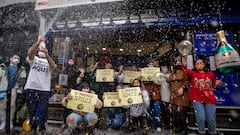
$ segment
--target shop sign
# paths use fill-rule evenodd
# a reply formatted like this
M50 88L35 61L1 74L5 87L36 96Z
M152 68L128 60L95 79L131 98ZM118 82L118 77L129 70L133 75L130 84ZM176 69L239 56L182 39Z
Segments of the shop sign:
M42 10L46 9L59 8L72 6L81 5L91 4L100 3L111 2L120 1L124 1L122 0L36 0L36 3L35 10Z

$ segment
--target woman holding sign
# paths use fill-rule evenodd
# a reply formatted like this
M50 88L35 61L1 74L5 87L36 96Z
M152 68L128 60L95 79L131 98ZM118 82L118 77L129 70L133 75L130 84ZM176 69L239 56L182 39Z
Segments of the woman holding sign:
M68 127L74 128L73 129L73 131L75 131L74 129L82 126L86 123L89 128L89 134L93 134L93 129L94 125L98 122L98 117L96 113L94 112L84 112L76 110L73 110L73 112L67 116L66 123L67 121ZM90 91L89 86L89 84L85 82L83 82L80 88L82 92L90 93L93 91ZM62 102L63 106L65 106L66 107L69 101L73 99L73 97L71 93L70 93L64 98L63 98ZM99 99L97 99L97 101L95 105L95 108L98 109L102 108L102 101Z
M140 120L141 125L144 129L143 130L143 135L146 135L147 133L147 129L148 125L147 122L147 118L149 115L147 111L147 107L149 106L150 102L149 96L147 91L144 87L139 79L134 79L132 85L132 87L140 87L141 91L141 93L139 94L141 94L143 99L143 103L139 104L134 104L130 106L130 115L133 119L132 120L134 124L139 124L136 122L140 122L137 120Z
M154 128L155 128L157 132L161 132L160 122L161 106L161 102L160 85L155 84L153 81L145 81L144 84L145 87L148 92L150 99L150 104L148 108L148 113L152 116L153 114L154 120ZM149 68L153 68L155 66L156 68L157 61L153 60L151 60L148 65ZM152 120L148 119L148 124L149 128L151 128Z

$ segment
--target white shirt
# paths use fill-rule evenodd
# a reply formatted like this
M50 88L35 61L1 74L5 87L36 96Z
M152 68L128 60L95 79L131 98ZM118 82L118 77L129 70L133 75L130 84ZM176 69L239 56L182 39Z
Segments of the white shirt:
M43 58L40 58L36 56L35 55L33 61L30 61L30 70L24 90L25 89L31 89L43 91L50 91L51 83L51 72L49 64L47 59Z

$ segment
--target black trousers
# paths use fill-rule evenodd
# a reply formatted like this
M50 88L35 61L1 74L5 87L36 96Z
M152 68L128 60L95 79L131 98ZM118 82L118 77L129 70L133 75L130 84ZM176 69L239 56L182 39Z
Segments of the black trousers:
M29 89L26 93L26 98L27 106L29 114L31 128L34 130L38 129L37 128L38 125L39 127L39 131L46 130L45 123L47 122L48 116L48 100L50 96L50 92L46 91L42 91Z

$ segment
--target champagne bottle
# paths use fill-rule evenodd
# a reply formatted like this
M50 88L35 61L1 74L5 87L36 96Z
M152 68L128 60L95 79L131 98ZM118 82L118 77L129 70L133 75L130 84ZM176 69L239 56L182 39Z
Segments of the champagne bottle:
M215 52L215 63L217 71L225 74L234 72L238 70L239 70L240 66L240 58L238 53L227 41L223 30L216 32L218 40L218 44L217 48Z

